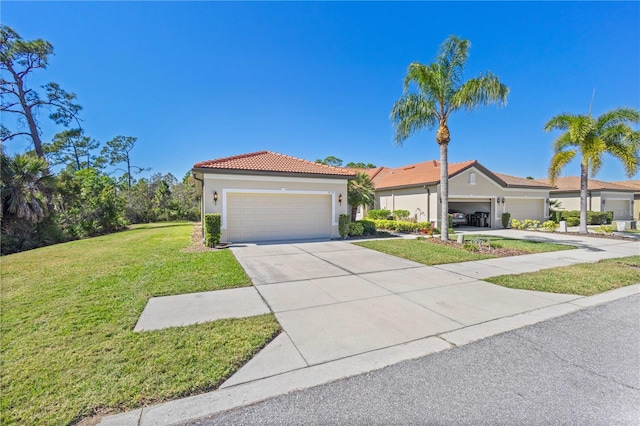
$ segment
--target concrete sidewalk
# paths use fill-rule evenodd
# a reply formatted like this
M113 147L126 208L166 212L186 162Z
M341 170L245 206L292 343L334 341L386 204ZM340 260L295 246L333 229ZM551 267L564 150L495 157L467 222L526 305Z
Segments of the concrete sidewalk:
M539 235L528 232L504 230L486 232L515 238L552 240L577 245L578 249L566 251L443 265L431 267L369 250L341 241L290 244L248 245L233 248L234 253L253 281L259 294L276 316L284 331L216 391L102 419L102 424L170 424L209 415L292 391L377 369L405 360L418 357L565 314L588 306L639 292L640 286L636 285L591 297L584 297L507 289L480 280L492 276L524 272L609 258L640 254L640 244L636 241L610 240L554 234Z

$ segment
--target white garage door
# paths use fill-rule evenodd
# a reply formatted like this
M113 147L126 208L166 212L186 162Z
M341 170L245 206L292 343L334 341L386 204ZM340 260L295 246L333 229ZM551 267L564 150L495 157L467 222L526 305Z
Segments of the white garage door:
M529 219L534 220L544 220L544 200L540 199L509 199L507 198L505 202L505 211L511 214L511 218L521 220Z
M250 242L326 238L331 237L331 195L297 195L232 193L227 195L227 239L232 242Z
M614 213L613 218L615 219L626 220L631 219L630 202L626 200L613 200L607 199L604 208L605 211L613 211Z

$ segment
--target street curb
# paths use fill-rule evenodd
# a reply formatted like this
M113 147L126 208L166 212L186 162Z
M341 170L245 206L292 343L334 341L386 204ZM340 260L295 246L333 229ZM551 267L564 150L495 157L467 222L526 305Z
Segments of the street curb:
M308 367L198 395L143 408L120 414L104 417L98 424L102 426L116 425L121 426L171 425L214 415L237 408L257 403L274 397L374 371L408 360L419 358L527 326L575 312L580 310L640 293L640 283L592 296L584 297L519 314L494 320L406 343L356 355L334 361Z

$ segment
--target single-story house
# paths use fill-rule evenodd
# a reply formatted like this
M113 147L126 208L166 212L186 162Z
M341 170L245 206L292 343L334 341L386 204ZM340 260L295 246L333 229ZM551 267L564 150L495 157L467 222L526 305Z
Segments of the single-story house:
M626 180L628 181L623 181L613 182L616 184L627 187L634 190L633 211L632 209L634 219L640 219L640 180Z
M588 187L587 210L596 212L613 211L614 216L613 220L631 220L634 215L634 194L636 190L616 183L612 183L593 179L588 179ZM580 210L580 177L574 176L557 178L555 187L550 192L550 196L551 200L557 200L560 204L560 209L565 210ZM539 179L547 184L549 181L545 179Z
M355 177L356 173L348 169L320 164L269 151L251 153L195 163L192 173L197 183L197 193L202 196L201 209L202 216L212 213L220 213L222 221L221 241L248 242L306 239L326 239L339 237L338 226L339 214L348 214L347 195L347 181Z
M543 182L506 175L490 171L476 160L448 164L449 180L449 210L468 214L472 225L494 228L501 228L502 213L509 212L512 218L521 220L528 219L545 221L548 217L550 185ZM432 160L396 168L381 167L367 171L376 188L375 209L408 210L412 218L419 222L433 222L440 228L440 161Z

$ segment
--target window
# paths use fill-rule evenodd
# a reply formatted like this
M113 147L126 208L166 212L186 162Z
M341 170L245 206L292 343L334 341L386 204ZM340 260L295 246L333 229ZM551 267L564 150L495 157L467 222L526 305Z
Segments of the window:
M476 174L474 173L470 173L469 176L469 184L471 185L475 185L476 183Z

